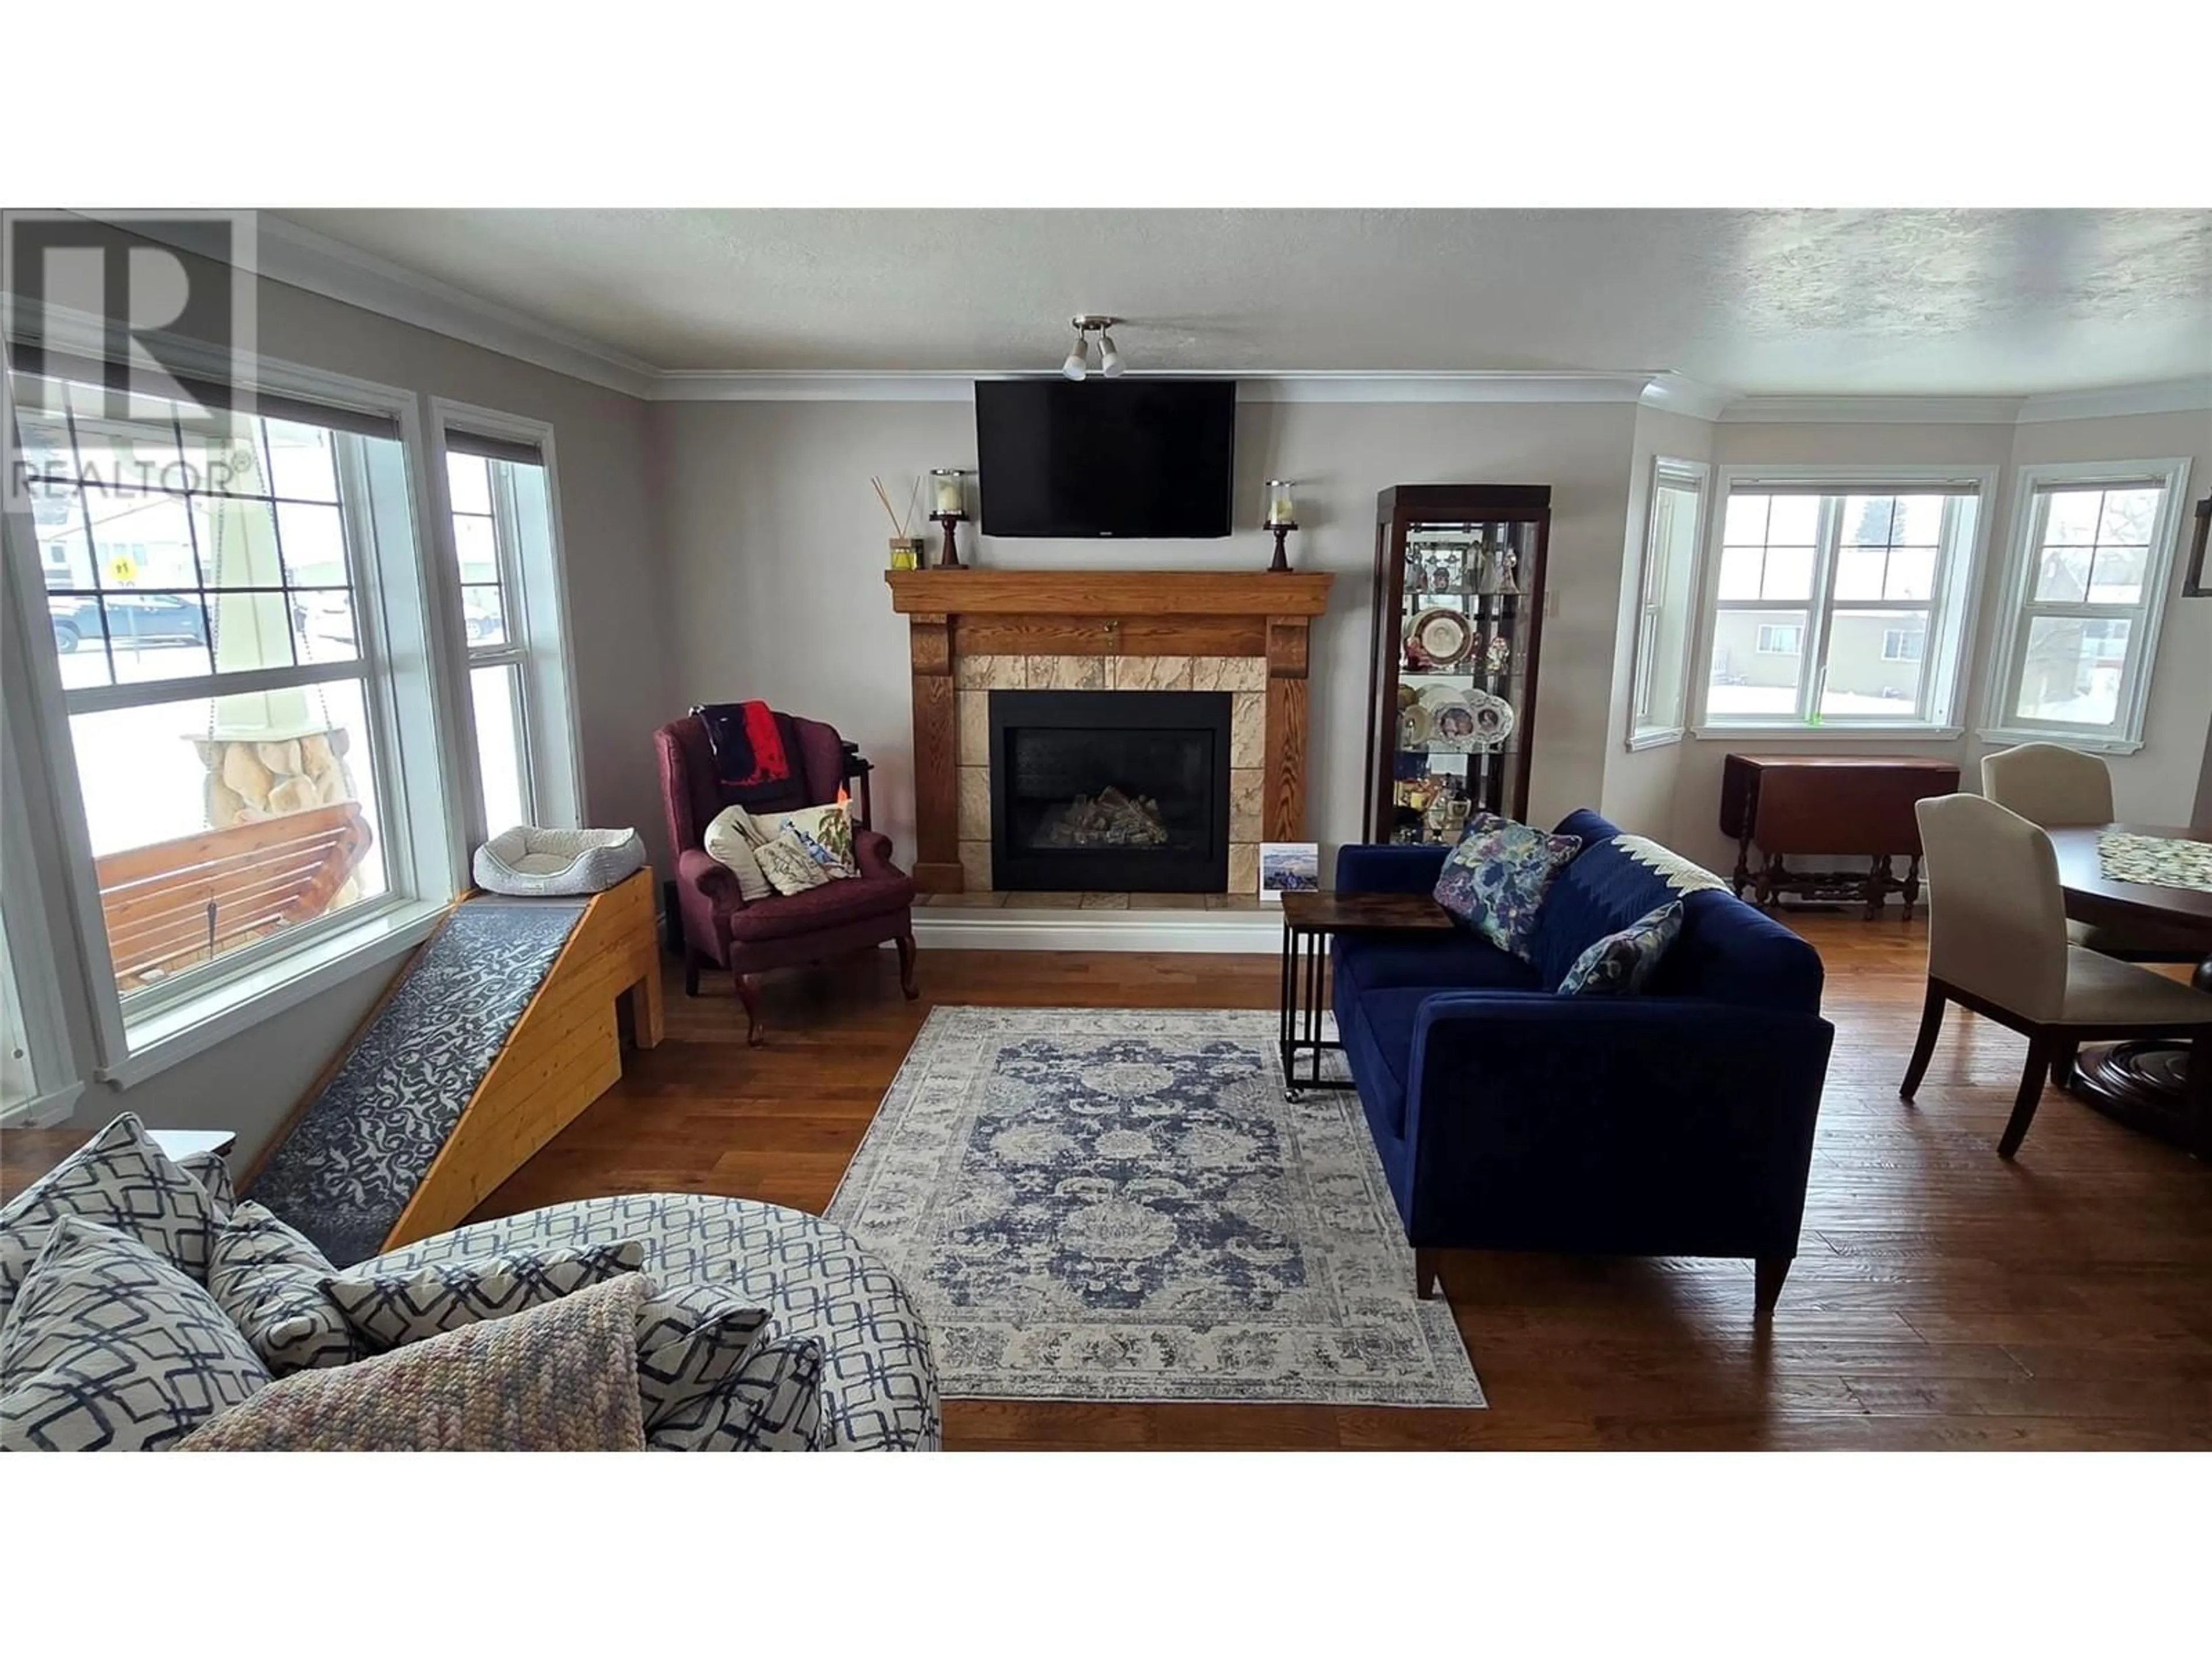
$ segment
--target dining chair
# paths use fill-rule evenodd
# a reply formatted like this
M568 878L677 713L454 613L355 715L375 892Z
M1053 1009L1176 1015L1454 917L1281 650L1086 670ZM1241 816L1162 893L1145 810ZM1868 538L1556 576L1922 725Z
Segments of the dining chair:
M2178 1036L2192 1042L2186 1089L2199 1125L2212 1114L2212 996L2133 964L2069 944L2056 856L2044 830L1994 801L1966 793L1922 799L1916 807L1930 884L1928 986L1920 1029L1899 1094L1910 1102L1925 1074L1950 1001L2027 1036L2029 1047L2019 1092L1997 1149L2000 1158L2014 1158L2032 1121L2046 1081L2063 1081L2083 1041Z
M2040 828L2107 824L2114 820L2115 805L2109 769L2101 757L2056 744L2033 742L1985 756L1981 763L1984 796ZM2099 953L2131 962L2194 963L2203 955L2201 945L2160 930L2155 923L2130 922L2118 925L2069 921L2067 930L2070 942Z

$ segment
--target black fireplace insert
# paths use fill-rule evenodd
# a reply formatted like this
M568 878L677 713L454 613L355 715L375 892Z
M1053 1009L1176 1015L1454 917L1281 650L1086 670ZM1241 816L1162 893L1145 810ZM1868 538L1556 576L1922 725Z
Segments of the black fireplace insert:
M1228 865L1231 695L1218 691L992 691L989 699L993 886L998 890L1218 892L1225 890Z

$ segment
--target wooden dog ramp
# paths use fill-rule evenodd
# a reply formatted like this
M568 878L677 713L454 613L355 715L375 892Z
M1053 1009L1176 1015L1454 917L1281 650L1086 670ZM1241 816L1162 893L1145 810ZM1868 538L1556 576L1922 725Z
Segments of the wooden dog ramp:
M633 1039L641 1048L656 1046L662 1034L662 1001L650 872L641 871L605 892L581 899L521 899L477 895L458 905L411 960L245 1188L341 1266L452 1228L621 1076L621 1002L629 1002Z

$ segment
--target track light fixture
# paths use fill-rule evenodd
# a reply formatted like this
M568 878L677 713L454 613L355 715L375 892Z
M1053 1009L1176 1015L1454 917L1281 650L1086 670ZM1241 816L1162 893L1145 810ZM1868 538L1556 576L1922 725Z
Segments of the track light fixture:
M1106 377L1116 377L1124 372L1125 363L1108 330L1127 319L1098 313L1079 313L1071 319L1076 332L1075 342L1061 367L1061 373L1071 380L1083 380L1088 374L1089 336L1095 332L1100 335L1100 369Z

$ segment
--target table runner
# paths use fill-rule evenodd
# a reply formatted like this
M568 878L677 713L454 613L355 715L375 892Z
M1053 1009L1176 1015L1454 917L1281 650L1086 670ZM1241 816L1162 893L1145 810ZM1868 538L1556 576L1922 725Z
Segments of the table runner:
M2212 892L2212 843L2190 840L2159 837L2120 831L2108 831L2100 836L2098 846L2101 872L2106 879Z

